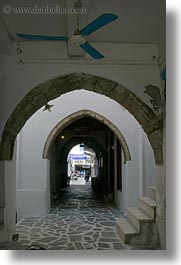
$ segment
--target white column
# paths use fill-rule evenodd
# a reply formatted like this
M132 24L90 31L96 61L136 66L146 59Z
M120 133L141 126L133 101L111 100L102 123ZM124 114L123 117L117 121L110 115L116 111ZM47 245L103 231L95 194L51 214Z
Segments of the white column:
M140 127L139 134L139 196L143 196L144 194L144 168L143 170L144 166L144 158L143 141L143 132L144 134L142 127Z
M125 216L126 214L127 216L128 200L128 175L127 168L129 161L125 164L125 162L124 164L122 159L122 186L121 203L121 210ZM123 153L122 154L123 156Z
M115 168L114 173L114 200L116 200L117 192L117 138L114 134L114 170Z
M17 193L19 188L20 190L22 185L22 180L20 176L21 176L20 172L21 162L21 149L22 145L21 147L22 143L22 130L18 135L16 141L17 148L16 157L16 183Z

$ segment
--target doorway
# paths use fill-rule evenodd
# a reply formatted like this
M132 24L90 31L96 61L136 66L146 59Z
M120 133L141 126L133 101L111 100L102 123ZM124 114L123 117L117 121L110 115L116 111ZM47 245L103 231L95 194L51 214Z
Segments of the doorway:
M108 198L109 200L114 201L115 173L117 169L115 169L115 158L117 145L115 145L115 139L118 139L115 135L106 125L101 123L95 119L90 117L84 117L74 121L62 130L57 136L52 145L50 155L50 184L51 204L58 203L61 198L61 193L71 186L80 183L85 184L85 179L88 178L88 182L90 182L92 190L96 193ZM121 148L119 144L119 148Z

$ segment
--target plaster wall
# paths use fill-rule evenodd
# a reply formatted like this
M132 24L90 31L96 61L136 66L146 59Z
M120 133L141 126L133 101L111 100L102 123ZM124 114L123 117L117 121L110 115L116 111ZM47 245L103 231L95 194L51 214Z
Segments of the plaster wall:
M155 186L156 184L156 182L153 182L153 175L156 176L156 170L153 171L152 169L152 165L154 162L154 156L150 156L147 151L146 153L145 151L146 149L149 144L148 138L144 136L146 135L145 134L143 131L143 147L142 152L143 152L142 156L143 160L143 166L142 170L143 178L143 195L146 196L150 197L150 195L149 191L148 186Z
M4 164L3 165L4 169L3 168L5 179L4 177L4 193L3 200L1 200L2 204L3 208L4 206L3 213L3 224L0 225L0 241L11 241L12 234L14 233L14 229L16 221L16 153L15 151L14 156L12 161L6 161L0 162ZM16 147L15 145L15 149L16 151Z
M3 128L7 120L21 99L36 85L61 75L76 72L82 72L91 74L106 78L120 83L121 85L135 93L141 100L153 108L148 95L144 93L145 86L151 84L160 87L160 72L157 60L159 55L157 45L151 44L115 44L111 43L102 45L104 50L111 52L111 56L106 59L101 61L84 59L85 60L69 60L65 55L66 53L65 48L58 44L42 43L35 44L27 42L29 43L21 43L21 48L24 52L20 55L16 54L17 45L14 44L11 55L1 55L0 58L1 71L0 75L1 87L1 96L3 100L0 105L0 117L0 135L2 134ZM20 59L24 63L19 63Z
M152 109L154 108L150 102L150 97L144 93L145 86L151 84L160 88L160 71L158 63L159 54L157 45L153 44L115 44L111 43L105 44L96 44L95 47L99 48L103 52L108 53L108 60L106 61L101 60L100 62L85 58L81 60L74 59L70 60L66 55L66 45L64 47L57 43L41 43L37 44L29 43L21 43L20 47L24 52L20 55L16 54L17 45L13 44L13 49L11 55L0 55L0 80L1 84L0 115L0 137L6 122L20 101L32 88L41 83L58 76L65 74L76 72L83 72L101 76L119 83L136 94L136 96L148 105ZM48 183L42 179L36 180L35 176L33 177L36 181L37 187L41 184L45 187ZM124 175L128 174L128 164L123 166ZM123 181L126 187L128 179L126 177ZM62 118L65 116L64 110L61 109ZM0 189L1 195L4 188L1 185ZM121 205L127 195L126 193L125 196L121 201ZM3 180L5 177L5 171L3 171ZM10 167L12 162L8 162ZM19 63L21 59L23 63ZM149 157L145 160L149 161ZM123 196L119 193L119 197Z
M50 102L54 106L51 113L42 111L42 108L34 114L27 122L21 131L18 137L18 144L19 148L17 164L19 168L18 170L17 205L18 219L28 215L32 215L45 214L48 209L50 204L46 197L49 192L49 172L47 168L48 160L42 159L44 145L49 134L53 127L62 119L73 113L84 109L88 109L96 112L110 120L122 133L130 149L132 161L129 162L123 166L123 192L115 191L115 200L118 206L124 211L127 206L132 206L137 202L136 198L140 195L140 172L139 149L139 135L143 133L143 137L146 137L135 118L126 110L116 102L107 97L91 92L83 90L78 91L70 92ZM144 151L150 159L149 164L153 159L153 152L149 143L145 141ZM149 167L152 177L152 185L155 181L155 166L153 162ZM148 164L144 164L145 168L148 168Z

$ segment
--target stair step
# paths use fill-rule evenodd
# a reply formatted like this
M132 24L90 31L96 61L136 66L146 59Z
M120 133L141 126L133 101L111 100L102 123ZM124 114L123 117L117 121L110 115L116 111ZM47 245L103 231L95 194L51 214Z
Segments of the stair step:
M156 206L156 201L147 197L142 197L138 199L142 201L143 201L143 202L151 207L155 208Z
M123 218L119 218L116 223L116 227L119 234L123 243L126 244L128 244L133 235L138 234L138 232L134 226L127 220L129 219Z
M156 186L148 186L149 189L156 191Z
M129 207L128 210L128 219L133 226L138 230L139 233L141 228L141 223L148 222L149 222L153 221L153 217L152 219L151 216L148 215L140 209L135 207Z
M154 186L149 186L147 187L149 191L149 195L151 199L156 200L156 187Z
M156 201L151 199L147 197L142 197L138 199L139 201L139 208L142 210L153 219L155 218L155 211L156 205Z

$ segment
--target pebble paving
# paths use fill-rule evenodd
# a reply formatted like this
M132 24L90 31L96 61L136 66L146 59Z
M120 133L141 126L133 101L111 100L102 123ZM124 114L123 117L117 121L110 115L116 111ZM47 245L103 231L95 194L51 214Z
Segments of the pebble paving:
M60 200L53 205L50 211L46 216L38 217L37 216L24 218L16 225L16 231L19 235L18 242L25 247L36 246L48 250L82 250L86 249L107 250L119 250L124 249L116 233L115 226L116 218L122 217L120 211L111 203L94 193L91 188L91 183L89 182L85 184L83 179L81 179L76 182L74 179L69 187L61 192L60 196Z

